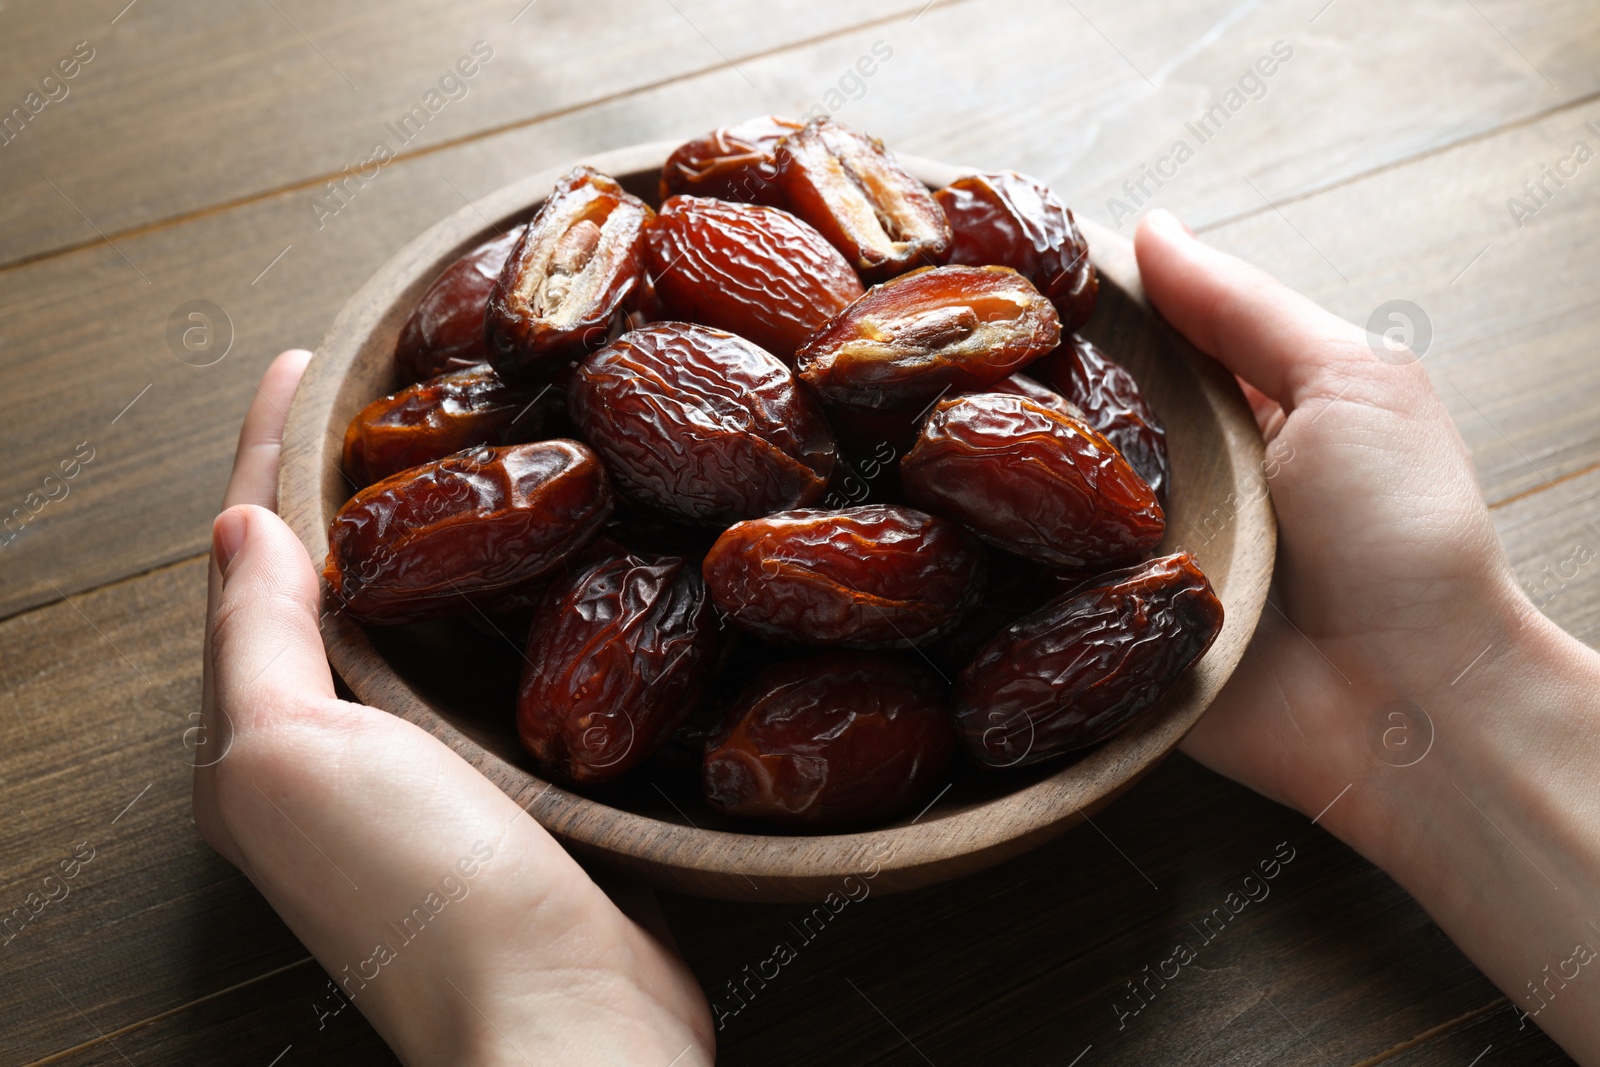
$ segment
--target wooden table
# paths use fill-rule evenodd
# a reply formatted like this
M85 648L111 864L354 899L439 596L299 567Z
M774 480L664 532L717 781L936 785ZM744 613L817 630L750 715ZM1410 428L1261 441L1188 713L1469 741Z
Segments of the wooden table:
M328 1016L327 978L244 880L201 842L191 823L184 734L199 706L204 554L240 418L267 361L284 346L313 346L350 292L435 218L531 170L625 143L688 135L746 114L826 109L913 154L1037 173L1085 214L1130 233L1129 212L1160 204L1359 324L1388 300L1412 301L1430 324L1425 363L1471 448L1501 536L1542 610L1591 643L1600 637L1600 545L1600 369L1589 343L1600 327L1592 267L1600 198L1600 8L1573 0L1134 0L876 0L757 5L728 0L467 0L453 4L69 0L0 5L0 109L18 108L0 138L0 450L0 681L0 916L21 906L63 857L93 850L66 897L47 904L0 947L0 1064L339 1064L395 1062L354 1010ZM1389 880L1308 821L1176 757L1088 828L986 874L905 897L869 898L840 915L726 1024L723 1063L1442 1064L1567 1062ZM790 932L806 909L663 900L688 959L714 998ZM1261 860L1293 850L1268 898L1247 906L1133 1016L1130 989ZM200 309L215 332L198 354L174 341ZM445 78L481 42L472 78Z

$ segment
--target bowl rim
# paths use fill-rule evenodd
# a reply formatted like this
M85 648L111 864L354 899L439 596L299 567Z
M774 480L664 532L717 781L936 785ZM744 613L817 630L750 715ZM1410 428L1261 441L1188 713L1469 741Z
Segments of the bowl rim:
M710 896L750 900L821 900L851 876L875 878L874 889L893 891L921 886L991 865L1072 828L1155 768L1201 716L1242 657L1265 603L1274 565L1276 524L1269 496L1239 497L1226 582L1217 589L1226 606L1225 625L1208 653L1163 700L1163 714L1143 716L1126 730L1045 778L974 806L888 827L840 834L795 836L698 829L682 810L687 826L616 808L565 789L501 758L466 735L385 662L360 626L341 614L324 613L321 629L331 666L360 699L418 725L445 743L582 858L594 859L665 888ZM329 515L323 505L329 462L337 466L343 431L329 424L343 382L367 338L393 310L393 297L416 282L423 266L436 271L509 220L527 214L571 167L582 163L616 176L658 169L679 141L657 141L615 149L537 172L478 199L434 224L396 253L350 297L320 344L293 399L285 432L279 482L279 510L316 562L326 558ZM1239 487L1258 477L1265 450L1256 422L1233 376L1171 329L1145 299L1130 242L1089 219L1078 219L1099 275L1144 309L1167 347L1188 363L1226 443L1227 471ZM932 188L972 169L896 153L899 163Z

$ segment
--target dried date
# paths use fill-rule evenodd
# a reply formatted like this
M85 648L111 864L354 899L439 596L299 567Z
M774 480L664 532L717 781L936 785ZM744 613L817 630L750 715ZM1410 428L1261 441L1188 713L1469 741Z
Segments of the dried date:
M517 708L517 727L522 744L546 772L564 782L595 783L612 780L654 754L694 708L718 664L718 623L704 584L692 563L678 556L637 555L603 538L548 593L529 631Z
M576 357L604 345L637 296L644 279L644 228L654 213L644 202L626 192L615 180L587 167L578 167L561 179L510 254L488 300L484 328L490 363L509 382L530 382L549 375Z
M1152 491L1114 447L1083 421L1016 395L992 392L971 394L940 402L926 422L914 448L901 461L902 485L914 505L962 521L992 545L1055 567L1101 569L1132 564L1155 548L1164 533L1164 515Z
M509 444L551 436L551 430L565 423L565 396L552 389L534 391L507 385L485 364L429 379L371 403L354 417L346 430L343 447L343 469L359 485L366 485L402 471L474 446Z
M866 411L919 411L943 393L980 389L1005 378L1055 347L1061 334L1055 310L1026 279L1010 268L957 266L919 270L874 287L811 337L795 356L796 371L829 404Z
M1028 371L1080 408L1087 423L1109 440L1153 489L1159 499L1165 501L1171 478L1165 428L1150 406L1132 374L1083 337L1070 334L1057 350L1031 366Z
M837 250L810 226L782 210L682 195L666 201L646 231L650 276L668 318L695 322L736 333L789 362L804 339L864 293L859 279Z
M680 146L668 157L661 174L659 199L663 202L674 196L683 194L783 208L787 201L777 182L776 146L785 136L802 128L802 123L776 116L761 116L730 126L719 128Z
M1085 419L1084 413L1079 408L1057 391L1024 374L1018 373L977 391L1005 393L1020 396L1072 418ZM1030 373L1037 363L1029 367Z
M953 239L949 262L957 264L991 264L1011 267L1028 277L1057 308L1065 332L1075 329L1090 318L1096 302L1098 282L1085 241L1071 213L1043 183L1013 171L965 175L934 194L952 227Z
M908 647L937 636L982 595L985 552L958 524L906 507L871 505L835 511L793 510L739 523L724 532L706 556L701 570L716 604L737 626L779 643L865 647Z
M699 523L753 517L810 504L824 492L837 455L832 433L813 400L776 356L735 335L691 323L656 323L627 334L579 363L568 405L573 420L602 456L621 489L646 503Z
M926 187L900 167L875 139L823 119L810 122L803 129L787 136L777 147L778 180L788 200L788 209L812 225L838 248L867 282L882 281L920 266L937 266L947 261L952 239L950 223Z
M402 382L415 382L487 362L488 355L483 326L488 298L524 228L519 226L468 251L443 271L424 294L400 332L395 351L395 367Z
M703 775L706 800L723 813L796 827L822 828L887 819L924 797L945 770L956 744L936 679L919 664L885 654L833 652L787 661L763 670L746 689L717 732L708 740Z
M610 516L614 502L599 458L587 447L570 439L470 450L393 476L357 492L338 512L329 531L329 553L324 572L332 594L354 618L367 623L394 624L452 615L469 609L468 597L486 597L548 574L591 539Z
M1223 607L1190 554L1179 553L1099 576L1006 628L982 648L957 679L953 704L957 727L970 752L985 766L1001 767L1028 765L1107 739L1157 702L1181 674L1205 653L1222 627Z

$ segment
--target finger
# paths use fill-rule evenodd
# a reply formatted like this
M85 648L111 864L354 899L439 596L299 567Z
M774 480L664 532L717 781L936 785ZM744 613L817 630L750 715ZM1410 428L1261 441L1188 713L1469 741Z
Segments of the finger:
M273 513L259 506L243 505L230 508L217 517L213 530L213 556L223 580L211 627L211 662L215 703L240 726L241 709L271 705L275 695L297 703L309 698L333 698L334 688L319 629L320 594L315 570L299 538Z
M1283 419L1282 407L1274 400L1267 396L1246 380L1235 377L1247 402L1250 406L1264 437L1270 424Z
M1362 331L1286 287L1261 270L1196 240L1171 213L1159 210L1146 215L1136 234L1135 245L1144 287L1157 308L1189 340L1290 412L1310 397L1332 398L1348 383L1351 374L1373 374L1375 363Z
M293 349L281 353L270 366L257 389L240 431L233 469L223 502L223 508L241 504L252 504L276 511L278 466L284 428L293 396L312 354L304 349Z

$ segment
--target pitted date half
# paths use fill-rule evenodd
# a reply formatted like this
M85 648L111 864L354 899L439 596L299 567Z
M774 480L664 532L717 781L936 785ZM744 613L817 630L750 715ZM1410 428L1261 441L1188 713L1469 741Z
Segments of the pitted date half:
M560 180L511 253L489 297L484 325L489 361L507 381L526 382L545 377L579 355L602 346L634 300L643 281L644 227L654 213L644 202L626 192L615 180L587 167L578 167Z
M961 737L980 763L994 767L1027 765L1107 739L1159 700L1180 675L1208 649L1223 624L1223 607L1189 553L1179 553L1099 576L1006 628L982 648L957 679L953 710Z
M548 593L529 631L517 710L517 728L523 745L549 774L565 782L594 783L612 780L654 754L692 710L718 663L718 624L703 582L692 563L677 556L636 555L602 537Z
M874 287L811 337L796 355L796 370L828 403L864 411L918 411L944 393L978 389L1003 379L1056 346L1061 332L1055 310L1026 279L1010 268L957 266L918 270Z
M1132 374L1081 336L1071 334L1058 349L1029 368L1030 372L1080 408L1086 421L1115 446L1164 502L1171 479L1165 428L1154 413Z
M587 447L573 440L557 440L468 451L393 476L359 491L339 511L329 530L329 553L324 572L334 597L354 618L367 623L394 624L447 616L469 610L468 597L486 597L549 573L592 538L612 513L613 501L601 460Z
M824 492L837 455L832 433L813 400L776 356L735 335L691 323L656 323L627 334L580 362L569 399L569 411L582 433L601 454L620 488L646 503L697 522L754 517L811 503Z
M776 116L761 116L730 126L719 128L680 146L668 157L661 174L659 198L662 202L681 194L784 208L786 200L777 182L776 146L785 136L802 128L800 122Z
M402 382L415 382L486 362L488 358L483 326L487 301L511 251L525 230L521 225L468 251L443 271L425 293L401 330L395 349L395 367Z
M886 654L833 652L787 661L762 670L744 691L717 732L708 741L703 773L705 797L712 807L727 814L800 827L819 828L891 818L922 798L940 777L956 745L937 682L929 671L913 662Z
M1013 171L966 175L934 194L953 228L953 241L949 262L959 264L993 264L1011 267L1028 277L1057 308L1064 331L1074 330L1091 316L1096 302L1098 283L1085 241L1071 213L1043 183Z
M649 270L666 318L696 322L737 333L789 363L806 337L863 294L861 282L837 250L813 228L783 210L682 195L666 201L647 231Z
M1104 569L1133 563L1157 547L1164 530L1164 516L1152 490L1105 439L1084 422L1020 396L993 392L971 394L940 402L926 422L914 448L901 461L902 484L914 505L960 520L993 545L1055 567Z
M788 200L788 209L815 227L842 252L866 282L878 282L918 267L945 264L951 245L951 225L925 186L901 168L877 141L851 129L825 120L814 120L778 144L779 182Z
M538 395L533 391L507 385L486 364L429 379L371 403L353 418L346 432L343 448L343 469L358 485L366 485L399 472L475 446L516 443L548 436L552 425L564 420L564 397L553 389Z
M871 505L835 511L791 511L738 523L723 533L704 560L702 571L716 604L737 626L781 643L867 647L906 647L938 635L982 595L986 551L957 524L906 507Z

